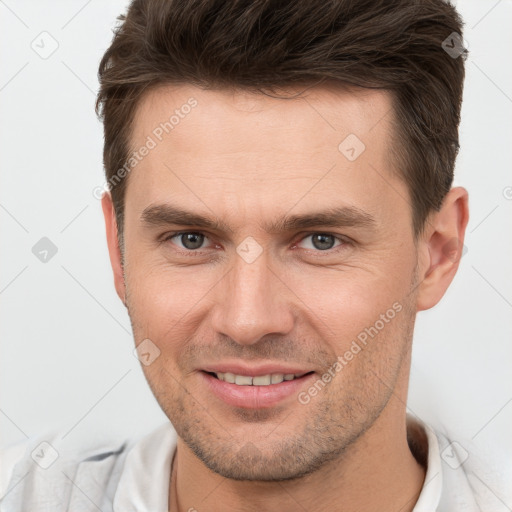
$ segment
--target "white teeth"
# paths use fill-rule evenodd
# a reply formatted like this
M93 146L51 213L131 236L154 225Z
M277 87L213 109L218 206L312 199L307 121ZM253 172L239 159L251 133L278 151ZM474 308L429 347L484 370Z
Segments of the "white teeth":
M253 378L249 376L244 376L236 375L235 378L235 384L240 385L252 385L253 381Z
M278 384L284 381L289 381L301 376L304 374L269 374L255 377L238 375L228 372L224 373L220 372L215 372L216 376L220 380L239 385L248 385L265 386L273 384Z
M284 378L284 374L272 374L271 377L271 383L274 384L280 383L283 382Z
M253 385L261 385L265 386L269 385L274 382L272 380L273 376L269 375L263 375L265 376L261 376L253 377L252 382Z

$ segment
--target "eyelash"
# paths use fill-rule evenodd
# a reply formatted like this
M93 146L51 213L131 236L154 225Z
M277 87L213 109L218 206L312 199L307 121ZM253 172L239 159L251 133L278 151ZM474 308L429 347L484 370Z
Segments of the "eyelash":
M294 243L294 246L309 237L316 235L322 235L331 236L341 243L339 245L327 250L303 249L307 251L315 253L319 255L323 253L332 255L334 253L342 249L347 245L351 245L351 240L346 237L338 236L334 234L320 231L316 231L305 234L299 241ZM178 232L167 233L161 241L163 243L171 240L171 239L184 234L193 234L202 235L207 239L209 239L208 235L199 231L180 231ZM204 254L201 249L191 250L183 249L179 248L179 253L193 256L195 255L199 256Z

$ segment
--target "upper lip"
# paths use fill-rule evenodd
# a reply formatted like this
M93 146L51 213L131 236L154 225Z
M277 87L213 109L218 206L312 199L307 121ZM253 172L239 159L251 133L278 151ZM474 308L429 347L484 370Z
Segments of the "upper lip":
M232 373L236 375L247 376L261 376L271 374L289 374L302 375L314 371L312 369L296 366L290 366L274 363L265 363L253 365L244 364L238 361L239 362L224 362L207 365L199 369L206 372L221 373Z

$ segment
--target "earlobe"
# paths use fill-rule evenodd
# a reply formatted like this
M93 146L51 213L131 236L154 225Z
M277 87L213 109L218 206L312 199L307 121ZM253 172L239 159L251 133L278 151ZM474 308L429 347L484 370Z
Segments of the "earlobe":
M110 260L114 276L114 282L117 293L122 302L126 307L125 297L126 293L123 270L121 253L119 245L117 223L114 208L110 192L105 192L102 197L102 208L104 216L107 242Z
M464 240L466 227L469 219L468 194L463 187L454 187L446 196L441 209L430 217L424 231L424 236L419 248L424 257L420 259L420 282L418 286L417 303L417 311L429 309L438 303L446 291L455 276L460 260L465 252Z

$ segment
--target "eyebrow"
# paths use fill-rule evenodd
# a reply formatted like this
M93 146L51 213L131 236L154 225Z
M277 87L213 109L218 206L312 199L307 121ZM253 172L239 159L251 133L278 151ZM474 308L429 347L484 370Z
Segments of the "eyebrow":
M332 208L322 211L286 216L282 219L267 223L263 227L266 232L271 234L321 226L326 227L373 227L377 224L375 218L370 214L356 207L350 206ZM220 219L214 219L168 204L149 205L141 214L142 224L155 226L174 225L183 225L229 233L233 234L233 229Z

